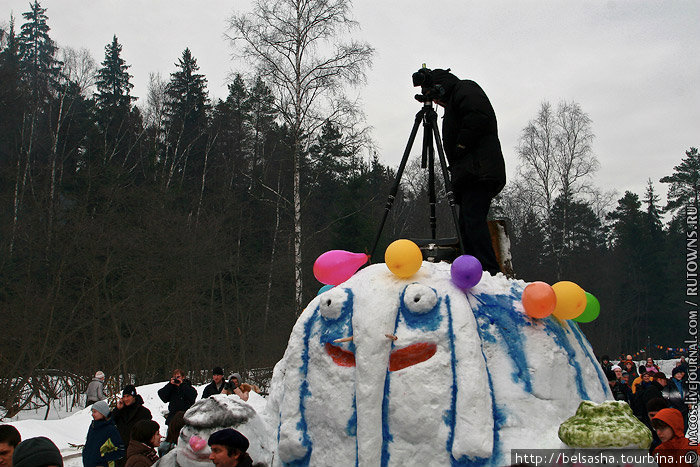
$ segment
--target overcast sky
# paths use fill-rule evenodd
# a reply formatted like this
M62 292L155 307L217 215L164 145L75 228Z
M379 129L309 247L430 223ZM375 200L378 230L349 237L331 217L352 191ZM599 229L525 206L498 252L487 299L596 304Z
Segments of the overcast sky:
M411 75L424 62L431 68L451 68L458 77L477 81L489 95L499 121L499 131L509 175L514 174L518 163L515 150L519 134L530 119L535 117L542 101L576 100L591 117L596 138L593 147L601 165L595 184L603 190L634 191L642 197L647 179L651 178L662 196L668 187L658 183L660 177L671 174L690 146L700 146L700 1L669 0L551 1L517 0L442 0L429 2L414 0L355 0L353 12L361 28L353 35L377 49L373 67L361 92L367 118L384 164L398 166L419 104L413 98ZM116 33L123 48L122 56L131 66L135 96L144 97L150 71L168 78L185 47L189 47L208 79L211 98L226 98L226 80L232 71L242 71L230 58L232 50L224 38L227 18L235 11L249 11L251 2L235 0L42 0L41 5L46 8L52 37L61 47L88 48L99 64L104 58L104 47ZM0 21L6 25L12 11L18 26L24 22L21 13L29 9L29 0L0 0ZM418 140L413 150L416 158L420 149Z

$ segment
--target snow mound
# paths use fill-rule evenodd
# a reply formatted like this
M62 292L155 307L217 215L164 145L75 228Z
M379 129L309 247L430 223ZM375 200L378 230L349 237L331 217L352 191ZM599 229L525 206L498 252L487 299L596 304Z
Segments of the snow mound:
M613 395L586 339L575 323L551 318L533 320L523 312L520 299L526 283L484 273L481 282L466 293L456 288L450 280L450 264L424 262L420 270L407 280L396 277L384 264L369 266L344 283L314 298L295 323L284 357L275 367L266 414L273 435L274 465L351 465L368 466L391 465L509 465L510 448L561 448L557 433L559 425L574 413L582 400L601 402Z

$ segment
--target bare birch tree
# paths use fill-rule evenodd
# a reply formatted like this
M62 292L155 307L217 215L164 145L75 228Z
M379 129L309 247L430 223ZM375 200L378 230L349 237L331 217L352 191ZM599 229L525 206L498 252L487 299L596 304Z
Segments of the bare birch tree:
M242 56L257 63L258 71L267 81L275 94L275 105L291 133L293 161L295 303L299 314L303 305L301 205L300 174L302 157L312 136L325 122L342 120L354 109L345 96L344 89L346 85L362 82L374 50L367 44L350 39L348 34L358 26L350 17L351 2L344 0L256 0L252 14L235 14L229 21L232 45L242 44Z
M554 110L549 102L543 101L537 116L526 125L521 134L517 150L520 161L516 183L519 188L515 191L522 202L527 203L544 220L546 233L549 237L550 253L554 258L559 258L559 252L554 251L553 230L552 214L555 200L560 197L564 207L564 225L560 228L562 236L567 234L566 217L567 207L575 194L584 194L593 198L600 198L599 194L591 182L592 175L597 171L599 164L593 152L592 143L594 137L591 120L578 103L561 101Z

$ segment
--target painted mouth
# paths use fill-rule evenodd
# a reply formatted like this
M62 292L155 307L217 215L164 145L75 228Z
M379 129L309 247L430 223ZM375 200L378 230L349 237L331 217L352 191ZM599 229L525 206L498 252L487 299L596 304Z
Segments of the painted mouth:
M389 371L395 371L403 369L428 360L436 353L437 347L435 343L422 342L414 344L392 351L390 355L389 364ZM338 366L349 367L355 366L355 355L351 352L327 342L325 346L327 353Z

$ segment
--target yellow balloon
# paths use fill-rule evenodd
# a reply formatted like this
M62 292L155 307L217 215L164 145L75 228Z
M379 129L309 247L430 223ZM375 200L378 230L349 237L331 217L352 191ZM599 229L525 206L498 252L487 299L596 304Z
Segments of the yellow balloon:
M405 239L401 239L393 242L388 246L385 252L385 263L392 273L401 278L408 278L418 271L422 265L423 257L419 247L412 241Z
M552 287L556 296L556 306L552 314L562 320L575 318L582 314L587 304L587 300L585 292L581 287L574 283L569 281L562 281L555 283Z

